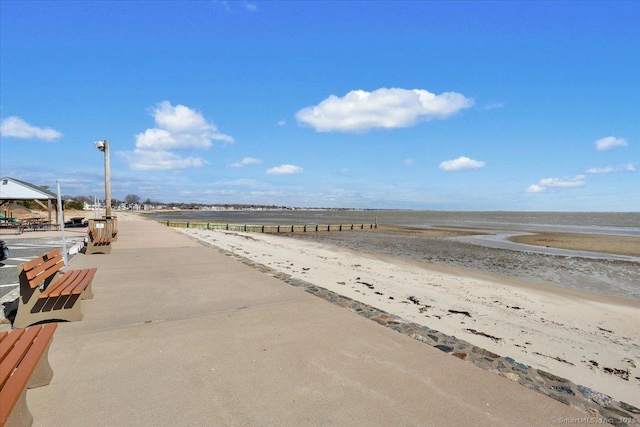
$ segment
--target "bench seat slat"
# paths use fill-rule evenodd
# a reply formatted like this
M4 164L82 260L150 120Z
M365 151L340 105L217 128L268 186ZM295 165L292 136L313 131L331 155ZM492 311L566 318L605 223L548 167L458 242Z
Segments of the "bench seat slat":
M2 362L0 376L0 390L3 390L9 378L18 365L21 361L31 345L32 342L38 334L38 328L28 328L17 341L13 342L8 355Z
M51 285L37 297L42 299L52 297L58 297L62 295L66 295L81 294L87 286L93 279L97 268L90 268L92 269L73 270L60 277L61 278Z
M27 385L31 376L36 368L41 357L51 341L54 332L57 327L57 323L48 323L50 324L36 326L24 329L20 335L20 339L13 345L9 357L0 363L0 403L0 424L4 425L15 405L18 401L22 392ZM2 346L5 344L3 339Z
M77 270L77 274L73 277L68 279L65 287L60 291L61 295L81 294L84 289L88 284L91 280L87 280L87 276L88 270L84 269L82 270Z
M15 344L20 338L23 333L24 333L24 329L17 329L10 334L7 332L2 333L0 337L0 363L2 363L9 353Z
M69 295L76 294L81 294L85 289L89 283L91 283L97 271L97 268L92 268L88 269L82 269L83 275L75 283L74 287L69 290ZM67 295L64 292L63 295Z
M73 270L64 274L56 280L49 285L38 297L42 299L52 297L59 297L69 284L72 281L80 274L80 270Z

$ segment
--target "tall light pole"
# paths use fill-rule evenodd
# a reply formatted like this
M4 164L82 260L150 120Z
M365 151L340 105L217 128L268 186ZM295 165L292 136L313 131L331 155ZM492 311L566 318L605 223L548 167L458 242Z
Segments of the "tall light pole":
M104 158L105 180L105 216L110 217L111 215L111 200L110 177L110 166L109 147L109 143L107 139L103 141L98 141L94 142L94 145L99 151L104 152Z

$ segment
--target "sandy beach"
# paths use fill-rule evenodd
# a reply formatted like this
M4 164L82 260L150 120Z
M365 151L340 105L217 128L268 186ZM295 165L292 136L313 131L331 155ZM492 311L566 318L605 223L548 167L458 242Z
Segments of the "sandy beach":
M605 234L598 234L555 232L537 232L533 234L524 234L508 238L509 241L531 245L550 247L564 249L595 252L640 257L640 237ZM377 228L381 232L389 232L401 234L409 234L424 237L436 238L445 237L456 237L477 235L484 233L476 231L459 229L438 228L432 229L416 228L388 225L382 225Z
M543 246L566 249L596 252L603 252L612 254L625 255L636 257L640 257L640 237L630 236L617 236L597 234L571 233L557 233L545 232L532 235L526 235L516 236L509 238L510 241L532 245Z
M267 266L411 321L459 338L498 354L511 357L521 363L542 369L636 406L640 403L640 305L637 301L597 295L483 274L472 274L453 268L429 265L377 254L370 254L319 242L268 234L189 229L178 229L182 233Z

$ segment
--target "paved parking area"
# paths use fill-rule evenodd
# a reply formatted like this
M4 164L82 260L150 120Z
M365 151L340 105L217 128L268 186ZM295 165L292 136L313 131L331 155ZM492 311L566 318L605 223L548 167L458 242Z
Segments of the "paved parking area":
M0 300L8 293L17 288L18 284L17 266L46 252L56 248L62 248L62 239L60 235L43 237L30 237L27 233L20 236L7 239L4 236L0 236L0 240L5 240L9 248L9 258L0 262ZM84 235L73 235L65 237L69 260L75 254L84 241Z

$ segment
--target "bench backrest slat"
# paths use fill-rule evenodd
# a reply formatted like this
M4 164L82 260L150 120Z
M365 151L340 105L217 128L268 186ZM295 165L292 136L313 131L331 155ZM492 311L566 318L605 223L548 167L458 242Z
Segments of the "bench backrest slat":
M61 251L60 249L55 249L46 253L41 256L37 257L32 260L26 262L26 263L22 264L22 268L25 270L29 270L37 266L42 263L43 260L46 260L52 258L56 255L62 252Z
M64 267L64 260L60 249L54 249L21 265L20 267L27 279L30 288L35 288L43 281L52 276Z
M61 254L56 256L48 260L44 261L42 256L38 259L42 262L37 266L29 270L25 270L27 278L30 282L31 288L35 287L33 283L35 279L38 279L38 276L42 275L42 279L44 279L51 276L64 267L64 261ZM42 280L36 280L35 285L39 284Z
M45 253L43 256L45 259L49 259L52 258L57 255L62 253L61 249L59 248L57 248Z
M23 264L23 269L27 270L32 268L38 265L43 261L41 260L47 260L61 254L61 249L57 248L50 251Z

